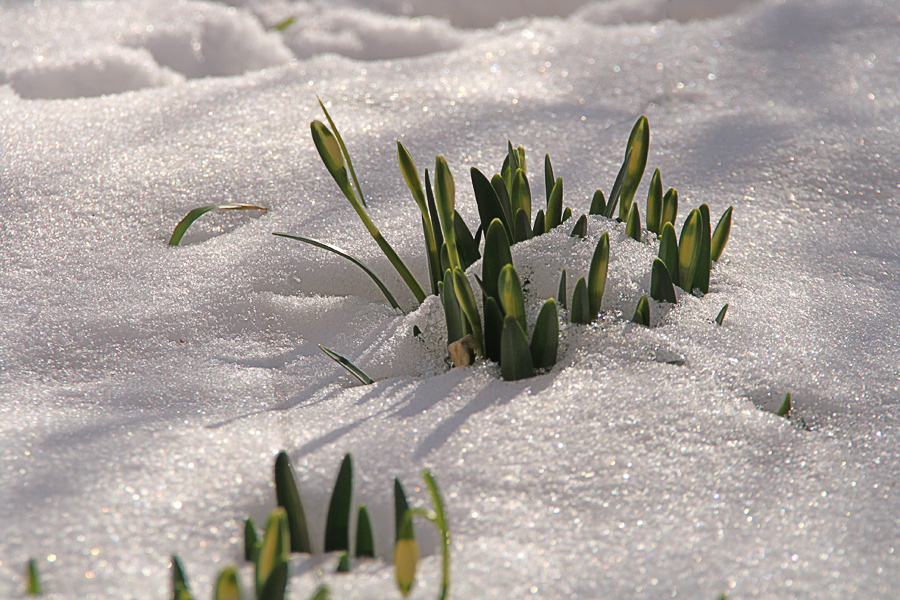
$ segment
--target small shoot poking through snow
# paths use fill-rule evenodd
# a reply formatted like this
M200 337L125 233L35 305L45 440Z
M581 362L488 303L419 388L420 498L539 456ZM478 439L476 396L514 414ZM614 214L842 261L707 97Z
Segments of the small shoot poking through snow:
M588 215L605 215L606 209L606 200L603 191L598 188L593 195Z
M180 560L177 555L172 555L171 559L172 567L172 588L173 600L192 600L193 596L189 590L188 579Z
M374 380L349 360L343 356L319 344L318 346L323 353L336 362L346 370L364 385L369 385L374 383Z
M345 551L340 553L337 565L335 571L337 573L349 573L351 569L350 562L349 554Z
M536 320L530 346L533 368L538 369L548 369L553 367L557 361L559 338L559 331L558 308L555 300L551 298L546 301L542 307Z
M651 274L651 290L650 295L656 302L666 302L674 304L677 302L677 298L673 283L668 269L665 264L660 258L655 258L653 264Z
M365 505L361 505L358 510L356 535L355 546L355 556L358 558L375 558L375 545L372 525L368 510Z
M413 526L413 516L419 516L434 524L440 534L441 550L441 584L438 600L445 600L449 597L450 581L450 534L443 501L436 482L430 471L426 470L422 474L430 494L434 511L430 512L420 508L406 510L404 514L394 551L395 574L398 587L404 597L408 596L415 583L415 575L419 557L419 547L411 533Z
M586 281L584 277L580 277L577 281L573 293L570 314L571 323L589 325L593 319L591 315L589 295Z
M663 209L663 192L662 188L660 171L657 167L652 176L648 193L646 212L647 229L652 233L659 235L661 228Z
M567 310L567 272L565 268L563 268L561 274L559 284L557 297L559 300L559 304L562 309Z
M598 317L601 310L602 298L604 293L607 280L609 261L609 235L605 231L601 236L595 249L590 265L587 283L587 289L589 302L590 322Z
M274 477L277 505L285 509L290 534L291 552L306 553L313 553L305 512L300 497L289 455L284 451L280 451L276 458L274 469ZM248 520L248 527L252 527L252 521ZM251 530L255 539L255 528Z
M792 409L791 400L791 394L787 393L785 398L776 413L777 416L781 417L790 418L790 414Z
M641 242L641 223L639 211L637 204L633 203L629 212L626 224L626 235L630 237L636 241Z
M39 575L37 560L31 557L26 564L26 585L25 596L40 596L42 593L42 588Z
M715 319L715 321L718 326L722 326L728 309L730 305L726 303L719 312Z
M720 219L712 236L710 251L710 256L712 261L718 261L721 256L730 235L733 207L730 205Z
M635 323L649 327L650 325L650 307L648 298L646 295L641 297L637 305L632 321Z
M256 586L258 600L283 600L288 577L288 568L290 557L290 544L287 514L283 508L279 507L270 512L263 540L255 566Z
M324 552L349 551L349 544L350 536L349 531L352 500L352 459L350 454L346 454L341 464L329 505L326 521Z
M178 246L189 227L200 217L208 212L218 209L225 210L259 210L264 211L269 210L265 207L250 204L238 203L212 205L196 208L192 210L178 223L171 236L168 245L173 246Z
M577 221L570 234L570 237L584 238L587 233L587 215L582 214Z
M619 218L622 222L627 220L633 201L634 196L645 170L649 148L649 124L646 116L641 116L634 125L627 144L626 173L622 184L619 211Z
M505 381L514 381L534 376L534 367L532 358L525 333L516 318L507 314L504 319L501 337L501 375Z

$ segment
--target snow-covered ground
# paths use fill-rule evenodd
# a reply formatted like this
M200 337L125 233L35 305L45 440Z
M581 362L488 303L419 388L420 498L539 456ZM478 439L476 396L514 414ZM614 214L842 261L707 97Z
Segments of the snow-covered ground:
M319 531L341 455L350 451L356 462L356 498L374 514L380 560L333 576L334 557L295 561L291 598L306 599L319 582L328 583L335 598L393 598L391 481L399 475L416 503L428 502L418 473L432 468L445 494L453 536L452 596L459 599L792 598L891 598L900 584L897 403L900 398L900 248L900 23L897 0L618 0L606 2L363 0L309 4L284 0L69 2L8 0L0 9L0 597L22 593L24 561L37 557L48 595L61 598L167 598L170 554L180 555L199 597L207 597L213 576L242 553L244 516L263 521L274 502L270 476L275 451L291 453L312 525ZM608 221L592 218L587 241L568 238L568 226L513 248L516 265L529 280L530 310L555 292L559 269L583 275L599 234L611 230L610 280L600 324L564 328L561 361L549 374L514 383L503 382L494 364L446 370L442 313L435 297L418 307L323 168L308 134L318 95L328 103L353 156L376 224L418 274L425 272L418 215L395 164L395 140L403 140L422 170L443 153L456 177L459 208L470 224L477 220L467 170L498 171L509 139L528 148L532 166L549 152L575 214L586 213L594 188L610 189L632 124L643 113L651 125L650 166L681 194L681 214L706 201L715 217L735 205L733 235L705 298L685 297L671 310L653 304L654 328L628 323L638 298L647 292L655 242L635 243ZM334 256L270 234L276 231L313 235L363 258L399 296L407 314L393 312L363 273ZM268 213L207 214L176 248L166 246L173 227L193 207L222 202L263 203ZM435 536L421 530L427 555L413 598L435 597L439 560ZM317 350L319 342L350 357L378 381L361 387ZM788 391L794 398L793 422L771 414ZM282 33L266 30L291 15L299 20ZM722 328L711 322L724 303L731 305Z

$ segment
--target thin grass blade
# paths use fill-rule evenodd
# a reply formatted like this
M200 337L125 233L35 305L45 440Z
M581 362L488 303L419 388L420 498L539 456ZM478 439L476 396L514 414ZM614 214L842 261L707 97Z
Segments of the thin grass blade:
M398 303L384 283L377 276L377 275L358 259L348 254L336 246L310 238L303 236L277 232L273 232L273 235L287 238L299 241L331 252L353 263L366 273L380 289L393 308L401 310Z
M563 268L561 274L559 284L557 297L559 305L564 309L567 309L567 273L565 268Z
M332 119L327 109L321 99L317 96L318 103L322 109L338 143L341 152L344 158L353 181L358 198L363 207L367 206L366 202L353 167L351 158L344 142L336 125Z
M715 321L718 326L722 326L728 309L730 305L726 303L719 312L715 319Z
M201 216L215 209L232 210L260 210L264 211L269 210L265 207L240 203L233 203L231 204L222 204L206 206L193 209L178 223L171 236L168 245L173 246L179 245L184 235L190 226Z
M374 383L374 380L348 359L330 349L319 344L318 346L322 352L341 366L364 385L369 385Z
M556 179L554 177L552 166L549 154L545 154L544 161L544 168L545 190L547 204L549 204L552 189L555 184Z

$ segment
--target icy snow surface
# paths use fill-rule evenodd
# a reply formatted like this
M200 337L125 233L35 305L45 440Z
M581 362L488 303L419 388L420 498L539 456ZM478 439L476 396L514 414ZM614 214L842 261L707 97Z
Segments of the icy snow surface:
M230 5L179 0L76 2L10 0L0 6L0 415L0 597L21 593L25 560L36 556L50 596L61 598L167 598L170 554L181 555L198 597L207 597L215 573L241 556L243 517L263 521L274 502L270 480L275 451L290 451L313 526L322 530L329 491L343 453L356 457L356 496L375 516L380 559L344 576L333 576L334 556L294 561L291 598L307 598L318 582L328 582L335 598L398 598L388 558L392 527L391 479L400 476L416 504L428 501L418 473L432 468L445 493L453 532L453 598L745 598L890 598L900 589L897 415L900 295L897 242L900 177L900 25L897 0L505 2L231 0ZM715 218L734 204L733 235L705 298L684 295L673 309L653 304L654 328L628 323L639 296L647 292L655 241L633 242L608 220L591 218L587 241L568 238L569 226L513 248L532 310L554 292L564 265L572 288L602 231L611 231L610 279L600 324L564 328L561 361L550 373L523 382L503 383L494 364L447 370L442 313L434 297L418 308L326 173L310 140L308 123L321 115L315 94L329 103L359 170L373 218L400 254L424 276L420 222L395 163L395 140L402 140L423 169L444 153L456 178L459 208L471 225L477 219L466 170L497 171L509 139L528 148L535 182L542 153L550 153L576 215L586 211L594 188L610 189L631 126L641 113L651 121L650 166L681 193L681 212L707 201ZM270 233L301 233L337 244L367 262L400 297L406 314L392 311L365 275L339 258ZM268 213L207 214L175 249L165 244L175 224L193 207L220 202L261 203ZM414 598L434 598L439 559L435 536L422 528L425 559ZM318 351L319 342L342 352L378 380L361 387ZM771 414L788 391L796 403L793 422ZM299 20L281 34L267 29L293 15ZM724 303L731 306L722 328L711 322Z

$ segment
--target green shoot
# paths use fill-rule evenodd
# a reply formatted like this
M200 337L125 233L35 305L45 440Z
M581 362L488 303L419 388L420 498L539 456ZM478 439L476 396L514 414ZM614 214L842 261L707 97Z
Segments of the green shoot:
M213 210L219 209L228 210L260 210L264 211L269 210L265 207L241 203L225 204L211 205L193 209L178 223L171 236L168 244L171 246L178 246L189 227L201 216Z
M375 558L375 551L374 536L370 517L367 509L365 505L361 505L358 510L357 524L355 546L355 556L358 558Z
M335 572L338 573L349 573L351 569L349 556L346 551L342 551L339 556L338 563Z
M674 188L670 188L666 193L663 199L662 218L661 216L660 228L666 223L674 224L677 216L678 200L678 193Z
M651 297L658 302L668 302L673 304L677 302L677 298L669 271L662 259L656 258L653 263L651 274Z
M213 594L213 600L241 600L241 594L238 571L235 566L231 565L222 570L216 581Z
M716 325L722 326L727 311L730 305L726 303L719 312L715 319Z
M718 261L728 240L730 234L733 206L728 208L720 219L712 236L710 256L712 261Z
M570 237L574 237L585 238L587 231L587 219L586 215L582 214L577 221L571 232Z
M274 477L277 505L285 509L289 529L291 544L291 552L306 553L313 553L305 512L300 497L289 455L283 450L277 455L274 468ZM252 521L248 519L248 527L252 527ZM253 528L253 537L257 536L254 528Z
M270 31L283 32L294 24L297 20L296 16L291 16L273 26L269 28Z
M590 320L591 322L600 314L602 297L604 293L607 279L609 260L609 236L606 231L600 237L591 261L587 284L587 289L589 302Z
M565 267L561 273L557 297L559 300L559 304L563 309L567 309L567 280L567 273Z
M625 177L622 184L619 211L619 217L620 221L626 221L631 208L633 199L645 169L649 150L649 125L646 116L641 116L634 125L627 144L629 156L626 160L627 167Z
M314 593L309 600L328 600L330 597L330 592L328 587L322 584Z
M395 478L393 493L395 521L395 541L398 541L405 536L409 539L414 539L414 530L411 526L408 530L404 530L404 518L409 508L408 500L399 478Z
M271 511L267 524L265 533L256 564L256 580L257 598L261 600L265 598L278 598L279 589L282 599L287 581L287 570L290 557L290 544L287 514L283 508L279 507Z
M42 587L40 583L37 560L32 558L28 560L26 567L26 588L25 595L30 596L38 596L42 594Z
M191 600L193 597L190 592L188 584L188 580L184 569L177 555L172 555L171 559L172 565L172 582L173 600Z
M517 319L510 315L505 315L501 338L501 359L500 364L502 378L507 381L514 381L532 377L534 373L534 366L527 340L526 335Z
M647 296L642 296L636 308L632 321L638 324L650 327L650 308Z
M375 381L349 360L343 356L319 344L320 350L346 370L364 385L370 385Z
M577 281L574 289L570 315L571 322L577 324L589 324L593 319L590 308L590 301L587 284L584 277L580 277Z
M626 224L626 235L627 235L636 241L641 242L641 223L639 211L637 204L633 203L629 212Z
M337 477L327 513L324 552L349 551L349 529L352 494L352 461L351 454L346 454L343 460Z
M694 288L694 275L699 264L702 245L702 216L699 209L693 209L683 226L679 242L679 275L680 287L690 294Z
M658 168L656 168L652 177L648 193L646 214L647 226L647 230L659 236L663 212L663 195L660 172Z
M789 418L792 409L791 398L791 394L788 392L786 396L776 413L777 416Z
M594 192L589 210L589 215L604 215L606 211L606 202L604 194L602 190L599 189Z
M346 253L337 247L305 236L274 232L273 235L296 240L331 252L350 261L361 269L374 281L393 308L401 310L399 304L386 286L366 265L356 258Z
M498 288L500 303L505 315L514 319L519 325L523 333L527 331L527 319L524 302L524 297L521 284L516 271L512 264L506 264L501 271L498 280Z
M530 345L530 350L534 369L549 369L556 364L558 351L559 335L558 308L555 300L551 298L546 301L539 312L534 328Z
M255 563L258 559L259 551L261 544L258 539L258 535L254 521L251 516L245 520L244 535L244 557L246 561ZM278 486L278 479L276 475L276 493Z

